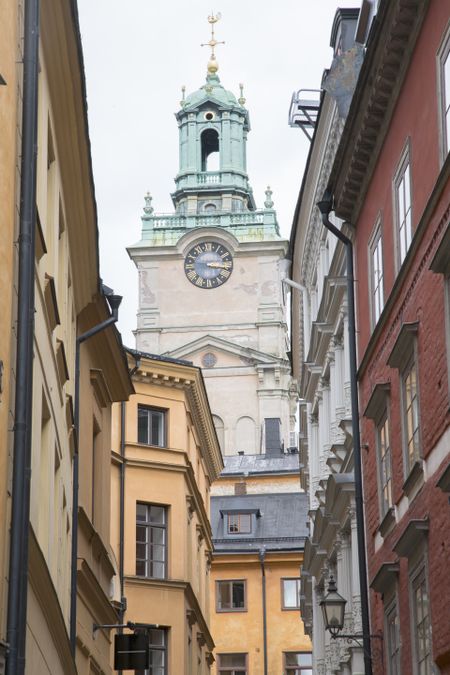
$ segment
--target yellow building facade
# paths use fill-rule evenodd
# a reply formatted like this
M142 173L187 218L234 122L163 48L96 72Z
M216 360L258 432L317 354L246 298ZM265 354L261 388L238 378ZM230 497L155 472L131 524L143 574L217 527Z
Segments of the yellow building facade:
M200 369L185 362L155 357L129 350L128 355L135 393L125 405L116 407L113 440L112 469L112 542L122 587L116 589L117 604L122 608L121 623L136 622L147 633L150 662L158 675L173 673L180 675L208 675L214 646L210 625L210 567L212 544L209 516L209 501L211 485L222 469L222 459Z
M306 535L307 495L299 491L298 454L225 457L225 467L220 478L214 486L211 501L211 520L214 548L211 576L211 598L212 632L216 645L213 671L214 675L312 675L311 644L304 630L300 615L300 572Z
M97 219L87 123L84 75L76 4L58 0L42 0L32 22L28 20L36 3L8 0L0 6L0 18L4 34L0 48L0 118L2 122L1 152L0 211L0 310L3 324L0 333L0 529L0 674L83 675L110 673L110 639L92 640L92 624L118 620L110 595L114 572L109 541L110 494L109 483L111 415L112 402L125 399L133 391L119 334L114 326L109 300L99 277ZM35 251L30 245L28 290L34 286L34 297L25 302L18 272L22 246L28 246L33 237L20 231L25 201L33 205L29 229L34 230ZM23 366L27 388L26 419L18 420L15 392L19 366ZM30 359L20 361L18 342L20 308L26 305L30 320L21 331L31 348ZM74 364L78 338L82 333L107 320L109 327L80 347L80 366L78 375ZM32 140L28 182L23 181L21 160L27 138ZM25 107L34 123L22 124L22 101L33 86L34 94ZM23 478L15 482L18 455L24 459ZM24 44L31 44L30 34L40 37L24 61ZM75 420L76 390L80 392L79 424ZM74 479L74 465L79 461L79 490ZM26 439L18 452L16 441L19 434ZM17 503L24 510L18 518ZM23 77L29 67L27 85ZM30 72L34 62L36 78Z

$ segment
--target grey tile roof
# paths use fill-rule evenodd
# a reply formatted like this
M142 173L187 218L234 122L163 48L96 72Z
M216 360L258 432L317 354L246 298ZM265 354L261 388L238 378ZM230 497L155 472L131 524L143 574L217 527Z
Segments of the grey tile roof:
M309 503L307 493L282 493L216 496L211 498L211 524L213 536L214 547L217 552L248 551L260 550L263 546L266 550L303 550L305 539L309 534L307 524ZM246 512L253 511L252 535L227 535L227 518L226 513L231 512ZM259 510L260 518L256 515Z
M290 453L277 456L272 456L263 454L253 455L242 455L224 456L224 468L221 474L222 476L233 475L249 475L275 473L299 473L300 467L298 453L293 454Z

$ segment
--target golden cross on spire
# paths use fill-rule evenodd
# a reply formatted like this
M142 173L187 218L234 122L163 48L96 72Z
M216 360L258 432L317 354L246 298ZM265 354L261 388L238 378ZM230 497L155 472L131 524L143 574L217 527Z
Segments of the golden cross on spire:
M208 17L208 21L211 26L211 39L206 43L202 43L201 46L211 46L211 61L215 61L215 47L219 44L225 44L225 41L218 41L215 39L214 26L221 18L221 14L217 13L214 17L213 11Z

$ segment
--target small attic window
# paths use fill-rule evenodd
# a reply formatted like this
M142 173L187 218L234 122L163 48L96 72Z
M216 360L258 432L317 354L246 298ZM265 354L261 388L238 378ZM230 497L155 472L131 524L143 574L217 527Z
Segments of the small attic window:
M209 111L207 112L205 112L204 116L205 120L210 121L212 121L213 120L215 116L213 112Z
M218 132L214 129L208 128L201 135L201 169L203 172L219 170L219 137Z

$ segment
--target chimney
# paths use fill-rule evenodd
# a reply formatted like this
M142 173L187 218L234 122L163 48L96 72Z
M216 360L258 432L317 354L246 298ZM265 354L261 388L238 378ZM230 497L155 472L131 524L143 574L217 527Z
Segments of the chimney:
M265 418L264 423L265 451L266 455L274 456L278 456L282 453L281 430L281 420L278 418Z

